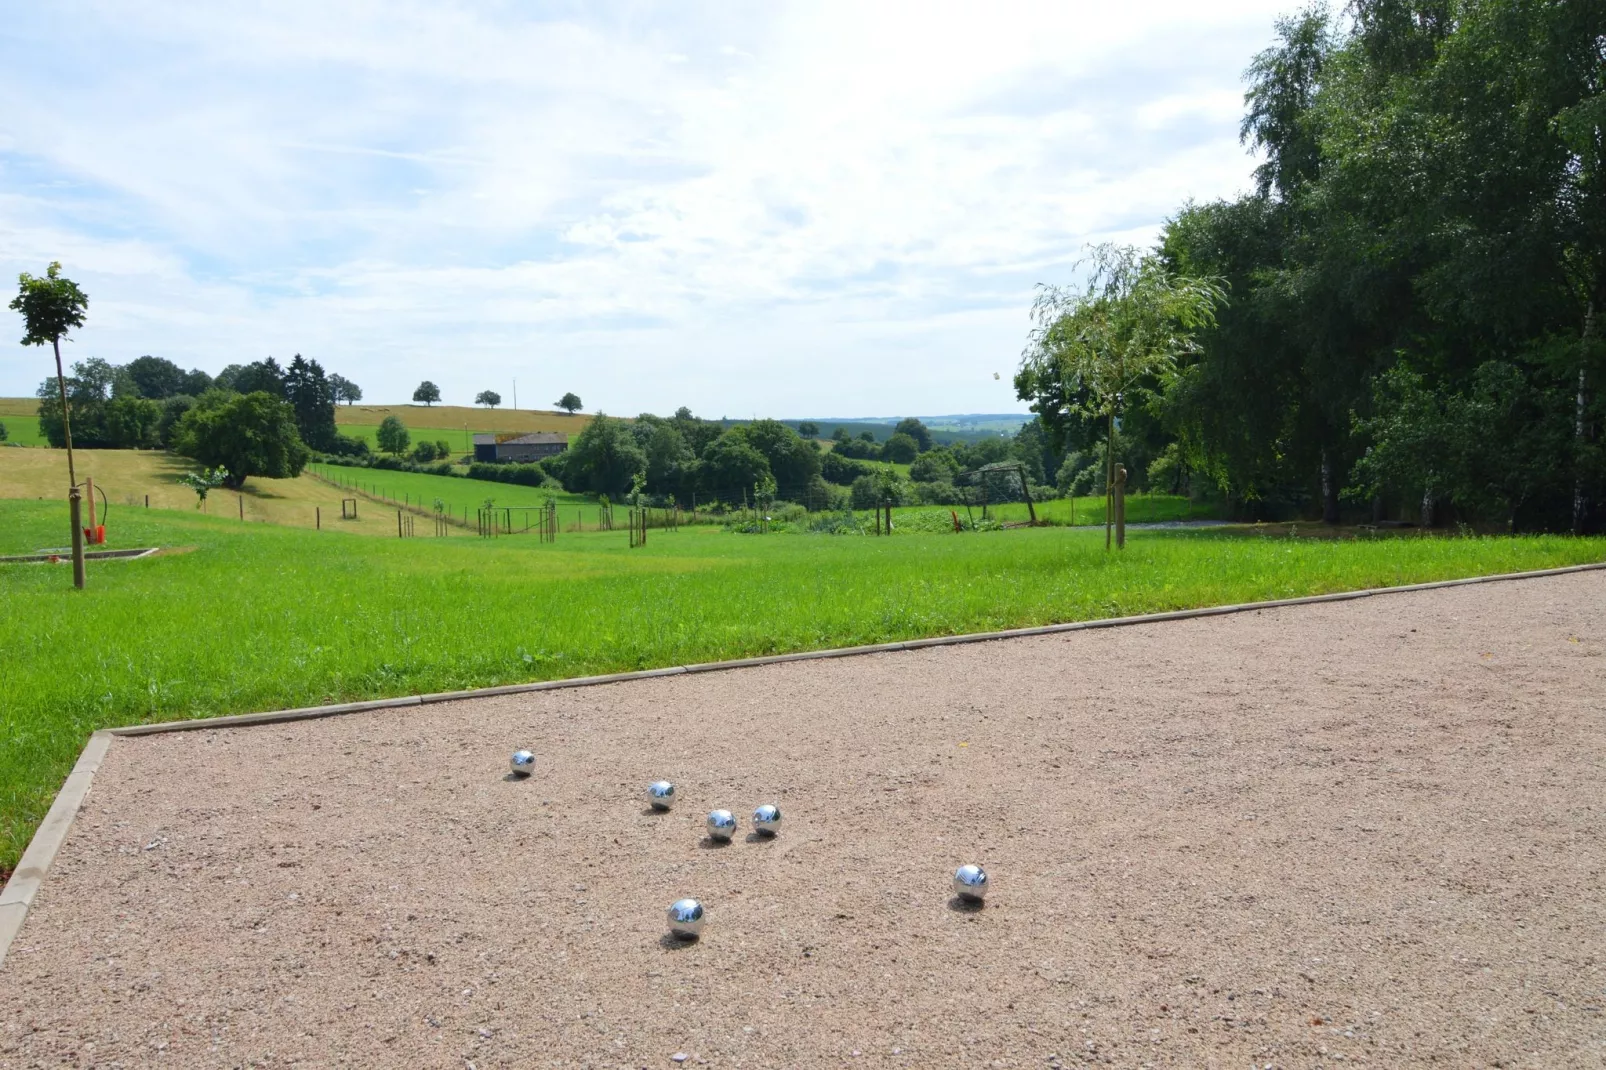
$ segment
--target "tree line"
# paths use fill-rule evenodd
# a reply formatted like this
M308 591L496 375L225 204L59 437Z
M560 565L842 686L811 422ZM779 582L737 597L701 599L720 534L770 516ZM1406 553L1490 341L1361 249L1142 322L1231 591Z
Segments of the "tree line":
M1338 19L1320 4L1276 23L1276 43L1250 64L1242 137L1263 156L1252 191L1235 199L1184 205L1165 225L1157 248L1132 266L1220 289L1183 341L1111 398L1070 355L1075 347L1054 335L1072 309L1054 308L1031 339L1015 383L1053 443L1082 464L1107 450L1149 489L1222 492L1244 515L1494 523L1511 530L1597 530L1606 525L1606 456L1601 439L1606 352L1599 323L1606 301L1606 5L1532 0L1355 0Z
M65 383L75 446L90 448L165 448L226 472L226 485L237 488L251 475L284 478L298 475L314 452L351 456L368 452L366 441L337 433L334 405L361 400L361 389L340 375L328 375L319 363L297 355L283 368L275 359L225 367L215 378L200 370L187 371L164 359L147 355L120 366L95 357L76 363ZM66 444L61 397L56 382L46 380L38 389L40 431L53 448Z
M640 496L663 503L760 502L793 501L815 511L849 505L863 509L888 498L900 504L955 504L967 501L966 474L984 466L1009 463L1025 469L1030 484L1041 485L1059 457L1035 420L1014 438L938 446L919 419L904 419L885 443L876 443L870 431L855 438L839 428L830 449L773 418L727 427L720 421L700 419L684 406L667 418L644 412L631 421L599 414L555 457L520 465L473 465L469 475L607 496L614 500ZM995 501L1022 493L1018 480L990 491ZM887 462L908 466L907 475ZM817 430L805 421L802 431Z

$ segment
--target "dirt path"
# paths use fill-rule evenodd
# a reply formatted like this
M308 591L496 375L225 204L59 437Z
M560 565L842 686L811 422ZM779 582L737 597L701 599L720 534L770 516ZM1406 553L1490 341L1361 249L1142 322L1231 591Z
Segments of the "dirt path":
M682 677L252 728L117 740L0 976L0 1065L671 1066L676 1053L690 1066L1338 1066L1602 1066L1606 1044L1606 573L1596 572L1207 619ZM747 815L768 800L786 813L778 841L701 843L701 816L716 805ZM684 948L664 943L664 908L679 895L700 896L709 911L705 939ZM980 913L950 905L949 874L969 860L986 865L995 890ZM682 807L666 817L646 813L641 788L660 775L678 783ZM540 756L533 781L505 781L506 754L524 744Z

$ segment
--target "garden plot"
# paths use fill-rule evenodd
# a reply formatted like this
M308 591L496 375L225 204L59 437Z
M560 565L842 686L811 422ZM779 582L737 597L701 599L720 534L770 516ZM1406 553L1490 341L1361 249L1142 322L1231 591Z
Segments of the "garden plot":
M726 1066L1419 1065L1597 1065L1606 1054L1606 707L1605 571L1191 620L496 697L290 723L116 739L0 973L0 1064L531 1066ZM665 907L696 895L708 910L699 942L667 938ZM986 866L992 890L979 911L952 898L952 870L968 861ZM714 806L734 810L743 826L728 847L706 841L702 818ZM770 801L786 814L779 837L749 837L751 809ZM658 776L676 782L676 809L653 813L643 791ZM521 746L537 754L534 776L511 779L507 756Z

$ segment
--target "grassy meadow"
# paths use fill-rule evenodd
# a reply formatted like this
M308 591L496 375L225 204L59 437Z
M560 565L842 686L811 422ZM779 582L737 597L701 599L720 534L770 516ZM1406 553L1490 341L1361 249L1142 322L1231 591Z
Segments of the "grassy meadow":
M0 398L0 422L5 425L7 432L6 445L41 446L47 444L40 433L37 415L38 403L36 399L22 398ZM5 459L0 457L0 465L4 464ZM1 449L6 444L0 444Z
M1224 531L1136 531L1123 554L1105 554L1100 530L1059 527L885 538L736 534L711 526L653 533L646 548L628 549L626 532L566 534L550 545L531 538L364 538L337 524L319 531L175 509L137 509L113 518L109 546L161 546L165 553L141 560L90 562L88 591L74 592L66 566L0 564L6 619L0 647L0 869L13 864L89 733L99 727L542 679L1577 563L1606 558L1606 539L1409 537L1347 541L1249 537ZM0 500L0 554L62 544L65 506L54 501Z
M590 415L553 411L435 405L337 405L336 422L341 434L364 438L372 449L377 449L376 435L379 424L389 415L396 415L408 429L413 442L446 440L456 456L470 452L472 434L550 431L576 435L592 420Z

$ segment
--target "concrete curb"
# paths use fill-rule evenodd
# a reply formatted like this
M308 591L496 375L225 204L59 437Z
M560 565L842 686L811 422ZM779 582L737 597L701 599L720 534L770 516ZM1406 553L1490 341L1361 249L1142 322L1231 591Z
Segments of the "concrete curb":
M94 732L0 896L0 967L20 928L48 867L64 841L114 737L271 724L486 697L566 689L777 664L930 648L1216 616L1479 584L1539 578L1606 569L1606 561L1581 565L1248 603L861 646L801 652L604 675L250 714L196 719L102 730Z
M50 865L64 841L89 790L94 776L109 749L112 736L104 730L93 733L20 860L17 868L0 894L0 962L1 966Z

